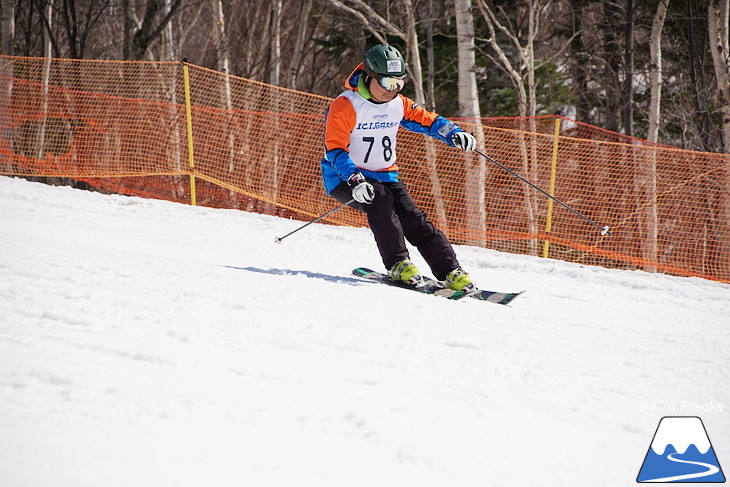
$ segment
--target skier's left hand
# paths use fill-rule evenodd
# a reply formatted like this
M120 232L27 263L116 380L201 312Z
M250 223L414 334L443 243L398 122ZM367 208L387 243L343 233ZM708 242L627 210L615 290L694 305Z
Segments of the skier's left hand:
M462 131L454 133L451 137L451 141L454 147L461 149L468 152L474 150L476 146L476 140L474 136L466 132Z

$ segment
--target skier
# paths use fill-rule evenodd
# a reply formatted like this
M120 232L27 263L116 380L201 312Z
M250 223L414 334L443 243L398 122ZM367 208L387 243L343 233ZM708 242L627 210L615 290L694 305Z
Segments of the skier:
M418 267L410 260L405 239L417 248L431 269L434 276L450 289L469 292L476 289L471 277L460 266L454 251L446 236L418 208L399 179L396 161L396 137L399 125L413 132L424 133L449 145L467 151L475 150L476 139L453 122L435 113L428 111L400 93L406 81L405 64L402 54L394 47L389 45L377 45L365 53L363 62L358 65L345 82L346 90L332 102L325 115L325 156L321 162L323 182L328 193L341 203L356 200L351 206L365 213L384 264L391 279L418 286L422 279Z

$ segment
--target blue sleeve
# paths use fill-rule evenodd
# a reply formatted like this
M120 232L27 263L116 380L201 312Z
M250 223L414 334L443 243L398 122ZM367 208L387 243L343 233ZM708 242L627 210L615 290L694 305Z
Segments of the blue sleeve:
M426 134L447 144L452 147L451 136L455 133L463 131L458 125L442 116L438 116L429 128L415 121L404 119L401 121L400 125L409 131Z
M325 153L325 158L330 164L335 171L343 180L347 180L351 175L359 171L357 167L351 159L348 152L342 149L333 149Z

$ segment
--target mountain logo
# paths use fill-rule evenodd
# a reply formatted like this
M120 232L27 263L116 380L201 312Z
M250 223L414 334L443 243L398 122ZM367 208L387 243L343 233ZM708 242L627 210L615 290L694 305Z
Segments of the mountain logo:
M702 421L699 417L674 417L668 416L661 419L636 480L640 483L664 483L673 482L682 483L686 482L701 483L724 483L726 480Z

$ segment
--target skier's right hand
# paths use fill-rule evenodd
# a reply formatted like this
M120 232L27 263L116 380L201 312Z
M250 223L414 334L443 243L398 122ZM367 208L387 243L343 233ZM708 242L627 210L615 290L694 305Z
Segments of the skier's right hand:
M355 200L356 201L363 204L371 204L375 196L375 192L373 187L365 178L361 173L357 172L352 175L347 179L347 183L352 189L352 195Z

